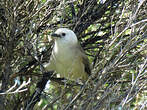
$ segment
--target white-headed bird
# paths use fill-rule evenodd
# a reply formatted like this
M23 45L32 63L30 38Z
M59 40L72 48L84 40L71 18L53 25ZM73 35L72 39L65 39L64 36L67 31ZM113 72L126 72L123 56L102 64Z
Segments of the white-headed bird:
M55 71L60 74L60 77L76 81L80 80L85 81L86 81L88 77L91 73L90 65L89 62L88 58L85 53L81 46L79 45L78 40L76 35L72 30L65 28L60 28L51 35L51 36L55 41L55 43L52 52L51 57L49 63L45 65L46 70L49 71Z

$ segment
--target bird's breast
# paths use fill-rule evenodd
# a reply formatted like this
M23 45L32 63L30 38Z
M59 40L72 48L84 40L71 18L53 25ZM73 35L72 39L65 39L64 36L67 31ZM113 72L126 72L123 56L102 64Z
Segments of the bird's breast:
M59 47L61 48L57 47L55 47L53 51L54 58L56 59L56 62L65 63L63 62L69 63L67 62L75 57L73 50L72 52L72 49L66 47L64 48Z
M73 49L71 48L63 48L59 47L61 48L54 48L53 53L53 55L56 69L55 67L55 69L57 73L60 73L60 76L63 77L67 78L68 79L77 79L81 77L84 77L80 75L84 75L84 67L82 63L80 61L77 54L79 53L75 53Z

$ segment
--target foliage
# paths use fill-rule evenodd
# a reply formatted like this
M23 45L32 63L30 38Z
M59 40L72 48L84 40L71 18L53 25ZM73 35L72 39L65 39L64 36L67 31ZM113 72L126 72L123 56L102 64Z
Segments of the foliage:
M100 110L104 109L113 110L117 109L122 110L139 109L143 110L147 109L147 95L146 91L147 87L147 49L147 30L146 32L147 25L146 0L59 0L1 0L0 3L0 110L16 110L25 109L26 102L30 99L36 88L44 73L43 63L48 62L52 47L52 42L48 41L48 35L60 27L66 27L72 29L78 37L79 41L89 57L92 67L92 74L84 85L80 87L74 85L75 82L68 81L64 82L55 80L56 75L55 73L54 78L49 77L49 81L45 88L41 95L40 101L34 106L34 110L52 110L56 109L65 110Z

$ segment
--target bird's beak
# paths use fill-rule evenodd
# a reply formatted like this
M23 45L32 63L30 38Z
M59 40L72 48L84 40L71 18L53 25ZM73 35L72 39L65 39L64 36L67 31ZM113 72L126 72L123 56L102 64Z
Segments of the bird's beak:
M53 33L50 35L53 37L58 37L56 38L60 37L59 38L61 37L59 34Z

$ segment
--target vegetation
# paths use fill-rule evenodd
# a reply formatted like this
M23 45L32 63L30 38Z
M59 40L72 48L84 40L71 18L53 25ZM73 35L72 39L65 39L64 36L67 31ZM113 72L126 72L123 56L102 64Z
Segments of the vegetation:
M0 3L0 110L76 110L143 110L147 109L147 38L147 0L59 0L1 0ZM81 44L88 56L92 67L92 74L84 85L79 86L76 82L61 79L56 77L56 74L50 74L53 72L45 72L43 65L43 63L48 62L49 60L52 49L53 42L48 40L48 36L59 27L66 27L72 29L76 34Z

